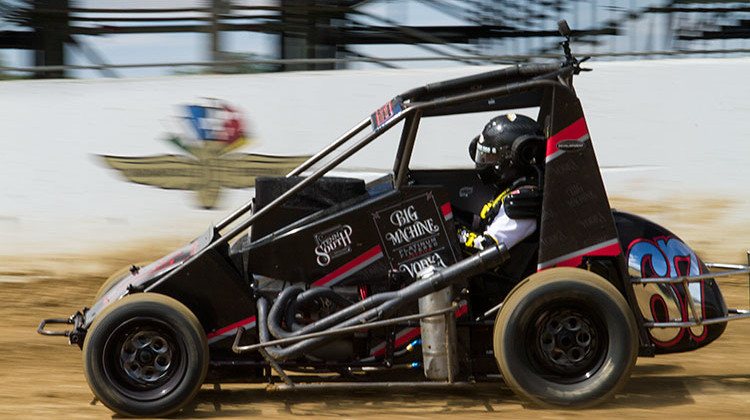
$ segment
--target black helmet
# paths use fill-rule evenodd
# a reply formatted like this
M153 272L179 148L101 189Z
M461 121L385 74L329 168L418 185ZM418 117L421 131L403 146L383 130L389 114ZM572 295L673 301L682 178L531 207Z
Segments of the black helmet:
M470 155L474 161L477 173L484 183L493 184L500 188L522 176L532 175L533 165L537 163L543 158L544 148L544 139L542 129L536 121L526 116L512 113L496 117L489 121L480 135L473 139L469 148Z

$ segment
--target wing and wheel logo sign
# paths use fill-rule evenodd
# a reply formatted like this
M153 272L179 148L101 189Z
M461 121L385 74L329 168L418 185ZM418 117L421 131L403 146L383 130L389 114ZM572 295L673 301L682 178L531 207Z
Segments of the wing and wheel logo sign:
M256 177L273 176L283 176L309 158L309 156L280 156L234 152L240 147L250 143L239 112L223 102L213 101L207 105L187 105L180 107L182 115L178 118L183 134L170 134L167 140L187 154L174 154L145 157L101 156L109 166L121 172L124 177L131 182L167 189L194 191L201 207L208 209L215 208L223 188L241 189L254 187Z

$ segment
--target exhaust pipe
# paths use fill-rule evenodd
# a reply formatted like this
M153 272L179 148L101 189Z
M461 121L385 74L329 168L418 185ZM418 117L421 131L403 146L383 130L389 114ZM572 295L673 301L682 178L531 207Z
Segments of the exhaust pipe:
M361 301L290 334L292 336L327 330L353 326L382 319L389 316L402 307L432 293L443 289L462 279L493 269L508 259L510 255L503 243L484 250L424 279L420 279L397 291L380 293ZM329 336L307 339L286 347L270 346L265 348L270 357L282 361L295 358L312 349L319 347L335 337ZM261 296L257 302L257 317L260 342L265 343L271 340L268 324L269 302Z
M307 301L319 298L324 298L328 299L340 307L348 307L353 303L337 293L332 289L328 287L318 287L310 289L306 291L300 286L292 286L284 289L279 294L270 309L268 316L268 327L272 336L279 339L300 335L300 331L304 328L296 323L295 317L298 306ZM282 328L282 322L285 322L287 329Z

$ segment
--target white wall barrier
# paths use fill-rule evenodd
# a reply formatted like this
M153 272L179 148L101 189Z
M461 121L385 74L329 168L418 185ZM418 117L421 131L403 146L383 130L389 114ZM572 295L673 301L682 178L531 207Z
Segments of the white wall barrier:
M0 254L87 252L98 247L115 247L119 243L163 237L191 238L252 196L250 189L221 188L213 210L200 209L195 184L169 190L129 182L117 171L108 167L98 155L136 157L172 155L178 160L191 157L169 140L169 133L187 134L174 127L181 105L201 102L203 98L218 98L241 112L250 141L233 152L284 155L311 155L400 92L427 83L479 72L489 68L464 67L452 69L353 71L118 80L8 81L0 84ZM693 60L587 63L595 72L581 74L575 81L610 195L650 199L732 199L739 218L750 209L745 183L750 177L750 166L746 162L750 153L750 59ZM414 156L417 166L467 167L471 165L466 149L469 141L492 116L488 114L425 120ZM392 166L396 139L393 135L350 163L350 167L361 171L386 170Z

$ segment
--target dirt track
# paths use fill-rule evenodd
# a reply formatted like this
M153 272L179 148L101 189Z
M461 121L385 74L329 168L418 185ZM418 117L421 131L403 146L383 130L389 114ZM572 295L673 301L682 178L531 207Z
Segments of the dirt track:
M91 405L92 395L83 377L81 354L77 347L67 346L64 338L38 336L35 330L41 318L67 316L89 303L99 285L108 274L129 262L158 257L182 242L178 240L151 245L150 249L128 252L122 256L100 255L63 257L42 263L25 257L6 258L0 265L0 289L0 315L6 324L0 339L0 418L111 418L114 414L100 404ZM179 418L302 418L321 417L374 418L392 417L407 418L439 417L568 418L580 417L581 411L543 410L524 408L508 388L499 383L451 390L406 389L388 390L326 391L316 390L268 392L261 386L231 385L218 390L206 385L194 402ZM588 418L699 418L746 417L750 396L750 320L730 324L723 336L708 347L694 352L639 360L632 377L623 391L607 404L584 412ZM614 200L616 206L649 216L668 226L695 248L704 260L743 263L744 252L750 244L750 228L714 208L665 209L625 200ZM742 276L721 285L730 307L748 307L747 278ZM6 282L13 279L26 280L18 283Z

